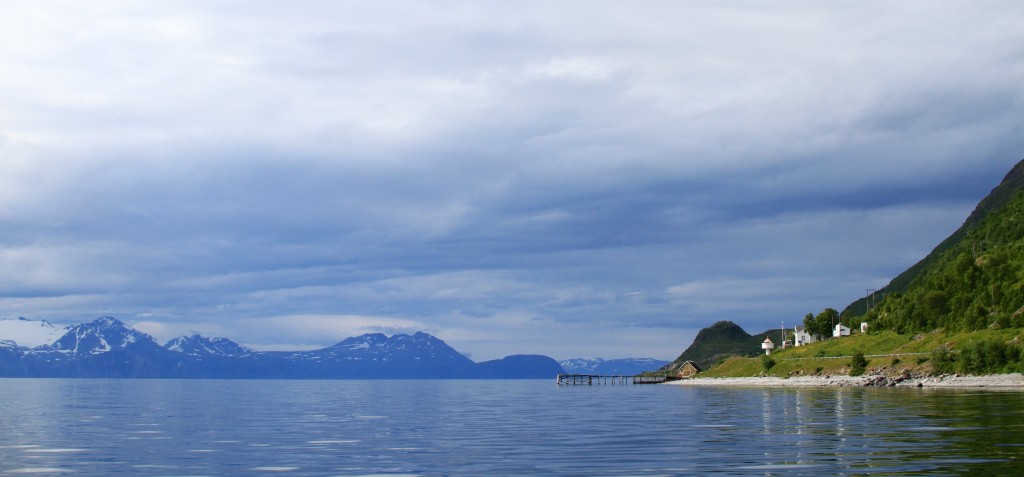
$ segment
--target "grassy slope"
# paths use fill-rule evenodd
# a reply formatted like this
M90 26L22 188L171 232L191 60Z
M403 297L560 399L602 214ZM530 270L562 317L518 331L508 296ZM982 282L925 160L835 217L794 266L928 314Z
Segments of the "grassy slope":
M1005 341L1024 338L1024 329L1013 328L998 330L982 330L949 334L940 330L914 335L901 335L891 332L883 332L868 334L858 334L844 338L827 340L806 346L775 351L771 357L777 362L768 372L764 372L761 357L753 358L733 357L703 373L700 377L733 377L766 375L783 377L793 375L828 375L845 374L849 372L850 356L859 350L866 355L901 354L901 356L868 357L867 374L876 373L896 376L906 370L915 373L931 374L930 355L933 350L944 345L954 349L970 340L987 340L994 339Z

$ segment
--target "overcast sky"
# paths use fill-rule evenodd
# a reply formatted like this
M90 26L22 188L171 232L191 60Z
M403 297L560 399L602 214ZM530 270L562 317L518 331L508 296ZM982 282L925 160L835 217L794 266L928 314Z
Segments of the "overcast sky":
M0 27L0 314L75 324L110 314L163 341L190 332L226 337L262 350L316 348L367 332L429 332L478 361L524 352L564 358L677 357L701 327L731 319L752 333L800 322L805 313L844 307L914 263L952 232L1024 154L1024 4L1018 1L400 2L121 1L5 2Z

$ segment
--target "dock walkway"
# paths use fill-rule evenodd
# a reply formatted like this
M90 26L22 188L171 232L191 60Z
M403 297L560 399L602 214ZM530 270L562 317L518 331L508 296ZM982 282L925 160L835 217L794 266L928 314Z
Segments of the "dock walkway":
M634 375L636 376L616 375L571 374L559 374L556 381L558 385L605 385L614 384L622 385L657 384L675 379L663 375L651 376Z

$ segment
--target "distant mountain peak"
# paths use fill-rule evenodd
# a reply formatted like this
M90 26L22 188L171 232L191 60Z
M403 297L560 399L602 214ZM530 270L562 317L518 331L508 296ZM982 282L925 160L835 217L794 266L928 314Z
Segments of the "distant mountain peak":
M427 333L417 332L412 335L404 334L396 334L389 337L381 333L370 333L355 337L348 338L330 347L304 353L328 356L345 356L346 360L379 359L387 360L398 359L406 359L424 362L441 361L460 366L465 366L473 364L471 360L452 348L443 341Z
M169 350L197 356L211 355L214 356L244 356L256 352L229 339L220 337L205 337L198 334L193 334L190 336L184 336L172 339L163 346Z
M151 343L155 345L156 341L150 335L137 331L119 320L109 316L103 316L87 323L72 326L67 328L67 332L53 344L52 348L63 353L76 354L98 354L117 349L123 349L135 343Z

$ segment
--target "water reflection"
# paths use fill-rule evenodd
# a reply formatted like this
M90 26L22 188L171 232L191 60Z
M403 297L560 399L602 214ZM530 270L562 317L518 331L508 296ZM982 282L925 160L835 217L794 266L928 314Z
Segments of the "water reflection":
M734 468L741 471L764 470L773 476L786 469L786 475L803 474L800 469L814 467L821 473L823 466L846 475L975 475L980 472L990 475L1020 475L1019 466L1024 455L1024 394L1016 392L840 388L815 388L811 389L716 389L707 391L701 399L712 399L742 409L742 397L757 395L760 422L750 422L747 428L761 436L763 464L747 465L752 456L739 452L730 456L741 461ZM696 452L712 452L717 443L702 439Z
M799 475L1018 475L1024 446L1024 393L838 388L792 389L687 388L671 386L616 386L557 388L546 381L190 381L2 380L0 388L0 474L83 475L247 475L269 473L287 475Z

